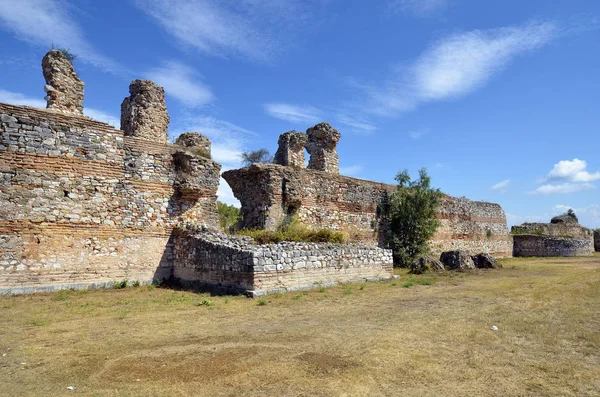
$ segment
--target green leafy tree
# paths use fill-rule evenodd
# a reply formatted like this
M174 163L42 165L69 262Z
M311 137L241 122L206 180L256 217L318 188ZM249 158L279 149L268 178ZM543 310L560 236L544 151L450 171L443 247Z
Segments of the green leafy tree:
M263 164L272 163L273 158L268 150L264 148L262 148L255 151L245 152L241 153L241 159L245 166L248 166L255 163L261 163Z
M382 204L382 219L387 226L386 239L388 246L393 250L394 264L403 267L408 266L416 257L427 254L429 250L428 242L435 233L440 224L437 218L437 212L443 195L440 190L431 187L431 179L424 168L419 171L419 178L412 182L407 169L396 175L395 179L398 183L397 190L391 193Z
M234 229L238 222L241 217L241 210L233 205L228 205L217 200L217 207L220 219L220 225L226 232L230 232Z

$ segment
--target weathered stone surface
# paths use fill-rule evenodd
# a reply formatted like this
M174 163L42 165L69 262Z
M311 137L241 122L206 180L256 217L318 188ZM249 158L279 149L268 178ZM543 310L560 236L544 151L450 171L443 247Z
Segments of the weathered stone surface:
M552 218L551 221L552 224L580 224L576 215L573 211L569 210L570 211L566 213Z
M185 147L198 149L207 155L203 157L210 157L211 151L211 143L208 137L200 133L196 132L185 132L180 135L177 139L175 143L178 145ZM203 153L198 153L201 155Z
M58 50L50 50L44 57L42 61L43 74L46 82L44 89L47 94L45 98L47 102L47 108L53 111L69 114L75 114L82 115L84 104L84 84L77 75L71 62Z
M412 262L410 266L410 272L414 274L422 274L426 272L435 272L437 273L446 271L443 265L440 261L430 257L419 257Z
M333 174L339 174L339 161L336 146L342 135L328 123L323 122L312 127L307 130L308 140L305 146L310 156L308 168Z
M594 254L594 236L593 231L584 227L577 223L577 218L573 215L566 214L558 218L554 217L551 223L527 223L517 226L513 226L511 231L514 235L513 256L582 256Z
M464 270L475 269L475 265L468 251L459 250L457 251L448 251L441 253L440 260L448 270Z
M300 168L305 168L304 148L308 140L308 136L305 133L290 131L280 135L278 142L278 149L274 157L273 163L285 166L288 166Z
M561 237L538 235L514 235L514 241L513 256L518 257L525 257L536 256L543 257L562 256L566 257L575 256L588 256L593 255L594 249L594 242L591 236L586 238L570 237Z
M257 295L313 288L322 285L331 285L348 282L362 282L373 279L389 279L393 275L392 251L364 245L328 244L284 242L276 244L257 245L249 237L233 236L211 233L193 227L185 229L178 229L175 234L175 261L173 275L179 282L190 285L197 284L207 287L220 288L228 292L235 291Z
M262 165L256 164L249 167L224 172L223 177L230 185L236 198L240 200L244 217L241 226L245 228L260 228L275 229L289 213L296 214L300 221L313 228L329 228L345 232L351 241L361 241L375 246L379 243L383 228L377 217L377 206L384 193L395 190L396 186L310 170L274 165ZM461 249L473 252L488 252L498 257L512 256L512 238L508 233L505 214L500 205L445 196L442 200L438 215L441 225L430 242L432 252L437 255L444 251Z
M132 136L163 144L167 144L167 131L170 118L167 112L164 97L164 89L158 86L150 80L133 80L129 87L130 96L125 98L121 105L121 128L124 132L125 136Z
M476 268L485 269L494 269L502 267L494 257L487 253L481 253L471 257L474 263Z
M170 277L173 264L172 230L183 222L218 228L219 220L216 205L216 192L219 181L220 165L209 159L193 155L187 148L126 137L123 133L108 125L85 117L0 103L0 286L0 293L44 291L63 288L82 288L86 286L102 286L113 281L127 279L147 282ZM190 157L188 167L177 168L172 156L179 151Z
M596 252L600 252L600 230L595 230L594 233L594 244L595 250Z

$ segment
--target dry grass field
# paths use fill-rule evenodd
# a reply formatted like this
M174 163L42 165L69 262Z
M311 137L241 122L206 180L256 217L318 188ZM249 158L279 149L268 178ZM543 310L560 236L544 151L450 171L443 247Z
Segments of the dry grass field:
M504 269L440 276L410 276L402 271L400 280L315 290L305 293L270 296L262 301L240 297L212 297L205 294L148 287L10 297L0 297L0 396L395 396L600 396L600 255L592 258L504 259ZM499 331L489 330L495 324Z

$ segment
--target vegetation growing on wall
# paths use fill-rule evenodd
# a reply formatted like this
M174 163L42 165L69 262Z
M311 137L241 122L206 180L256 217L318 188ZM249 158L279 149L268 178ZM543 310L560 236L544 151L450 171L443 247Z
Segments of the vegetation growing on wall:
M437 218L437 211L440 205L440 201L443 195L440 190L431 187L431 180L425 169L420 169L419 178L412 181L407 170L400 172L395 179L398 183L397 190L391 193L381 204L380 216L388 228L385 236L387 244L393 251L394 266L406 267L417 257L427 254L430 248L428 242L435 233L440 224Z
M346 237L343 233L326 228L317 230L312 230L302 223L294 216L290 216L274 231L261 229L251 230L245 229L236 233L238 234L248 236L253 238L257 243L261 244L278 243L283 241L321 243L342 243L346 242Z
M71 64L77 59L77 55L76 55L70 51L70 49L58 47L55 47L53 44L52 46L52 50L55 50L60 51Z
M217 201L217 208L219 215L220 221L220 225L224 231L229 232L233 232L234 229L238 222L241 218L241 210L233 205L228 205L222 202Z
M263 148L254 151L242 152L241 159L245 167L256 163L265 164L272 163L273 157L267 149Z

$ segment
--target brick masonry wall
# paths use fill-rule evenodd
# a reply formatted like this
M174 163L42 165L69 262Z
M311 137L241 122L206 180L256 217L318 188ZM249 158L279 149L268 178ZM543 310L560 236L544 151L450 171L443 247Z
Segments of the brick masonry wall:
M355 241L376 245L382 240L377 218L377 204L384 193L393 190L395 186L307 169L300 169L275 165L256 165L226 172L222 175L232 188L235 196L240 200L244 217L242 227L272 229L282 222L288 212L294 212L303 223L315 228L330 228L346 232ZM502 257L512 256L512 239L508 232L505 213L498 204L479 202L445 196L439 214L441 226L430 243L435 255L447 250L466 249L474 253L485 252Z
M371 246L358 245L291 243L260 245L254 244L250 238L210 233L201 233L185 230L178 230L175 235L175 261L173 274L175 279L184 285L196 285L229 291L244 292L254 296L280 292L308 289L323 285L334 285L339 283L372 281L392 278L393 264L391 251Z
M518 226L513 226L511 230L513 234L525 234L542 235L558 237L569 237L588 238L594 233L589 229L584 227L577 223L555 223L557 224L549 223L524 223Z
M588 256L593 254L594 250L594 246L593 238L589 236L585 238L569 237L541 236L535 235L514 235L514 244L513 255L516 257L539 256L543 257L560 256Z
M100 284L125 278L148 281L170 275L172 260L171 234L174 226L181 222L194 222L217 228L216 194L221 166L207 158L192 158L192 169L183 173L175 170L172 154L186 150L177 146L160 144L133 137L123 137L123 132L89 118L0 103L0 291L63 288L71 285ZM180 184L191 188L179 189Z

